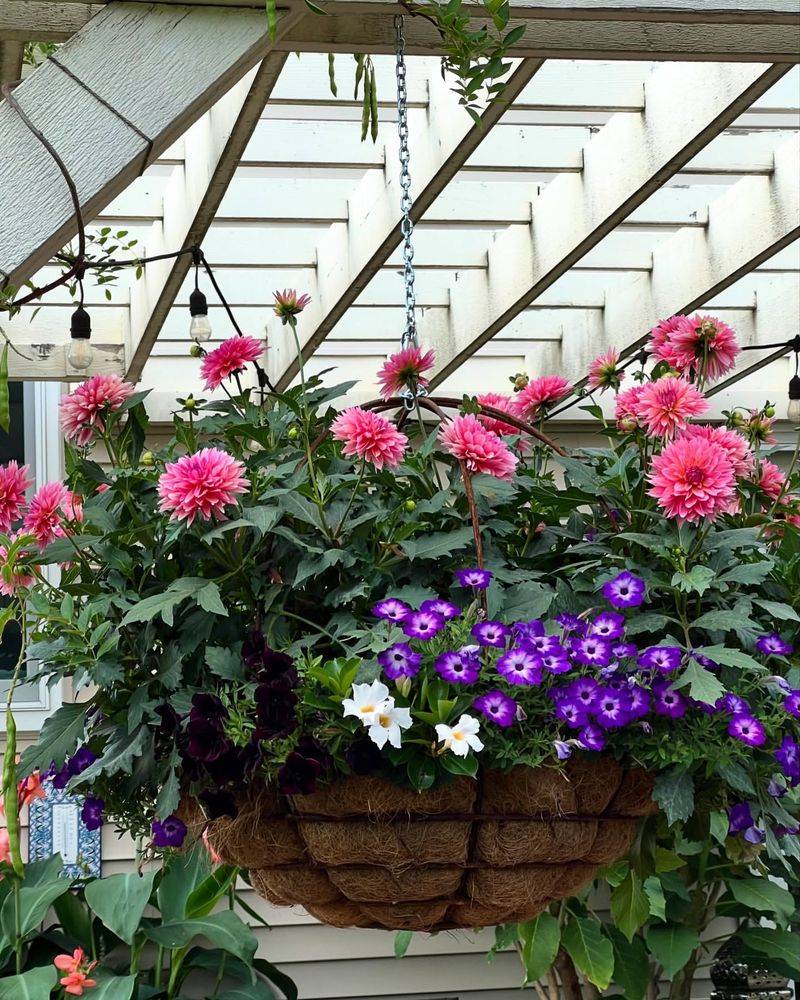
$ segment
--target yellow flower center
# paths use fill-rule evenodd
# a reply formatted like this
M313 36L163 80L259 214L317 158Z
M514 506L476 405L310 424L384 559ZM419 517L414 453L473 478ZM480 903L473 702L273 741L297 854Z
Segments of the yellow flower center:
M391 721L390 716L383 714L385 715L380 715L378 720L380 725L384 728L389 728Z
M463 740L465 735L461 732L455 730L452 735L455 740Z
M366 714L373 713L375 709L374 705L366 705L362 706L360 710L361 710L362 714Z

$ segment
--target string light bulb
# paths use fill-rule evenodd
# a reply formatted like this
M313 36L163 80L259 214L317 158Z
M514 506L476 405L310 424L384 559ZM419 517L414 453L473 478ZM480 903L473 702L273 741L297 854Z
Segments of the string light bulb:
M195 287L190 296L189 305L191 319L190 326L190 338L197 343L206 342L211 338L212 330L208 315L208 306L206 297L199 287L199 268L201 257L199 248L192 248L192 257L195 270Z
M67 354L67 359L71 367L80 371L88 369L93 359L93 351L90 340L91 334L91 321L88 313L82 304L72 313L70 331L70 344Z
M787 419L795 424L800 424L800 344L795 349L795 372L789 383L788 390L789 403L787 409Z

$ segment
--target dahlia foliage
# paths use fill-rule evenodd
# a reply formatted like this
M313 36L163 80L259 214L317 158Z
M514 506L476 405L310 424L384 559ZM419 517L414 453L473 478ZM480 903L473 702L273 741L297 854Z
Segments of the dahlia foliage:
M254 338L231 338L200 361L205 385L226 390L214 401L179 400L173 441L156 453L146 452L145 394L111 377L94 376L63 400L62 421L68 441L67 482L45 484L26 505L29 474L12 463L0 470L1 583L35 640L27 653L49 679L70 678L86 699L56 711L22 759L22 775L47 774L53 783L85 794L84 821L95 828L109 819L167 852L184 844L187 800L198 799L208 819L235 815L248 790L267 781L285 795L307 793L341 775L380 775L421 790L488 767L559 766L569 757L604 755L651 771L660 814L647 820L628 860L607 874L618 928L604 936L609 955L646 947L664 967L667 930L686 927L684 965L696 951L712 898L742 920L759 901L746 887L771 872L795 884L800 863L800 662L796 653L800 603L800 497L797 478L771 460L773 410L733 411L711 423L704 388L732 367L739 349L732 329L711 316L671 317L652 332L649 364L633 369L612 349L591 364L584 403L610 447L556 455L540 436L574 390L561 376L514 377L514 392L468 398L426 426L422 409L398 425L391 406L332 408L353 383L327 388L316 377L280 394L270 391ZM385 398L425 389L434 355L410 347L389 359L377 377ZM308 299L289 290L276 296L276 310L293 332ZM775 936L752 935L748 944L762 956L789 954L781 918ZM91 457L96 442L111 456L111 469ZM786 908L785 890L773 885L766 898ZM59 564L60 584L44 569ZM589 920L579 901L572 916Z

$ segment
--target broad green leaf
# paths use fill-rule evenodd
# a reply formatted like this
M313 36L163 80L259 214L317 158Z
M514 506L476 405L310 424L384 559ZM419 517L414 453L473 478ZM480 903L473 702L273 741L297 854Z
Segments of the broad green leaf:
M51 992L57 981L57 971L53 965L50 965L29 970L21 975L14 975L0 979L0 1000L49 1000Z
M674 574L671 581L672 586L686 593L696 593L701 595L712 586L717 576L716 572L708 566L696 565L688 572L679 571Z
M793 913L795 905L792 894L767 878L750 877L752 878L728 879L727 885L737 902L751 909L768 913L779 924L786 925Z
M394 953L396 958L400 958L404 957L407 951L413 937L413 932L409 931L399 931L395 933L394 944Z
M690 697L698 701L712 706L725 694L726 689L714 674L694 660L690 661L674 683L674 688L680 688L688 685Z
M238 872L236 867L228 865L218 865L204 881L194 889L187 900L186 909L186 916L193 919L207 916L235 882Z
M266 533L277 523L281 516L281 511L278 507L256 506L242 509L242 518L257 527L262 533Z
M718 764L716 768L717 772L727 783L733 789L744 794L756 795L755 787L747 771L740 765L736 763Z
M710 813L710 835L718 844L724 844L728 835L729 827L729 820L727 814L723 811L717 810Z
M797 978L800 978L800 934L775 928L761 927L753 927L740 932L739 936L747 947L753 950L786 963L792 970Z
M262 958L257 958L253 960L253 967L273 984L281 990L287 1000L298 1000L298 990L295 984L291 978L280 970L276 968L273 964Z
M755 584L762 583L769 574L774 565L772 560L765 559L752 563L740 563L724 573L719 579L721 583ZM755 603L761 603L757 598Z
M672 979L676 973L685 966L695 949L699 947L699 937L695 931L685 927L675 925L671 925L666 927L654 926L649 927L646 932L647 945L652 955L664 970L664 976L668 979Z
M525 970L525 983L534 983L544 976L554 961L559 949L561 934L557 919L545 911L533 920L518 925L518 931L522 946L522 959Z
M606 989L611 983L614 966L614 957L612 943L603 933L600 925L593 919L571 916L562 931L562 943L577 967L582 971L588 980L601 990Z
M212 614L227 617L228 613L222 601L219 588L214 581L209 580L204 587L198 590L194 597L197 604L204 610Z
M641 880L637 873L631 869L624 880L614 889L611 895L611 909L615 924L630 942L636 932L646 921L650 913L650 905L649 900L643 889Z
M555 593L551 588L534 581L528 581L511 586L505 592L503 602L503 610L504 618L509 621L531 620L539 618L546 613L553 601Z
M694 805L694 786L691 776L685 771L677 767L668 771L660 773L656 779L653 794L653 798L662 808L670 825L679 820L687 820L692 813Z
M18 922L15 921L15 899L13 893L6 896L2 908L0 923L5 930L18 926L20 935L27 938L43 921L49 909L55 900L69 890L70 884L68 879L59 878L53 881L44 882L33 886L21 886L18 895Z
M622 988L626 1000L643 1000L648 985L652 977L646 947L643 939L637 935L630 942L615 926L607 927L614 950L614 967L613 982Z
M644 880L643 887L648 900L650 911L650 915L661 920L666 920L666 901L663 886L661 881L657 876L653 875Z
M220 994L216 994L216 1000L275 1000L275 994L269 986L261 980L254 983L238 985Z
M654 853L655 869L658 873L676 870L682 868L686 863L684 859L677 853L656 845Z
M208 853L201 844L196 844L190 851L170 856L159 882L157 892L157 903L163 922L168 923L183 919L187 914L187 904L191 894L211 875L211 863Z
M471 527L463 527L450 532L437 532L404 541L400 546L410 559L436 559L461 549L473 541L473 533Z
M785 603L766 600L757 596L754 600L756 604L768 612L770 616L778 621L789 621L800 622L800 617L794 609L789 605Z
M58 769L63 765L65 758L74 751L84 732L85 717L92 703L66 703L45 720L36 743L25 749L22 754L18 775L20 778L28 776L37 768L43 771L48 770L52 761Z
M137 975L115 976L104 970L96 971L92 974L92 978L96 979L97 985L85 993L87 1000L97 1000L130 1000L137 985Z
M161 816L168 816L172 814L178 806L180 798L180 788L177 773L174 769L170 769L169 773L161 785L156 801L155 810L156 815Z
M746 627L753 628L757 625L750 619L739 612L726 609L717 609L704 613L692 623L692 629L701 629L717 631L734 631Z
M132 944L134 935L139 925L152 891L155 872L149 872L142 876L132 873L114 875L92 881L85 887L85 897L88 904L104 925L126 943Z
M247 963L252 962L258 943L250 928L232 911L226 910L206 917L173 922L145 929L146 936L156 943L171 949L187 947L196 937L206 937L216 946L234 955Z
M240 645L236 643L236 647L206 646L205 651L205 660L215 675L223 679L244 681L246 676Z

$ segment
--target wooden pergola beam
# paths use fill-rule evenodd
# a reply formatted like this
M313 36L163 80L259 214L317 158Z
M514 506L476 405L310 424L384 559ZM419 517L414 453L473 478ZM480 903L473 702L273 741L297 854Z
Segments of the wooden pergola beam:
M266 57L252 76L242 81L189 130L184 140L185 156L183 166L173 173L163 200L163 222L155 224L155 231L146 248L148 254L157 255L179 247L200 245L211 224L288 56L281 52L273 52ZM131 286L131 319L127 379L138 381L160 329L191 266L191 256L184 255L171 261L162 261L147 265L142 279Z
M11 83L20 79L22 70L24 50L24 43L15 41L8 41L0 39L0 83Z
M270 47L263 11L118 2L107 7L61 48L58 59L73 77L48 60L16 89L16 99L61 154L76 183L85 220L89 220L267 54ZM56 165L6 101L0 105L0 184L5 206L0 218L0 282L19 287L76 233L76 222L69 194ZM298 9L281 19L279 31L287 28L306 11Z
M661 66L645 83L645 107L641 115L615 114L584 149L583 172L562 175L549 184L533 205L531 227L511 227L489 246L487 270L458 274L450 286L449 328L446 336L427 337L423 321L420 338L437 348L437 369L430 385L435 387L542 294L734 120L745 109L788 71L787 66L694 64L690 67L677 64Z
M102 10L102 5L72 2L47 2L47 0L4 0L0 7L0 40L21 42L34 41L64 42L80 30L95 14Z
M315 280L311 288L312 303L304 313L299 327L302 354L306 359L322 343L401 242L400 213L401 188L397 178L398 162L396 145L392 141L384 150L385 170L365 175L348 201L348 220L344 223L334 223L317 249ZM484 112L479 123L472 122L447 84L438 76L429 77L429 103L425 125L418 129L412 121L409 145L413 152L411 167L413 205L411 213L414 223L420 219L542 65L542 60L525 60L517 67L500 96ZM298 373L299 364L289 339L281 335L277 319L268 328L270 347L268 362L270 378L279 390L287 387Z

